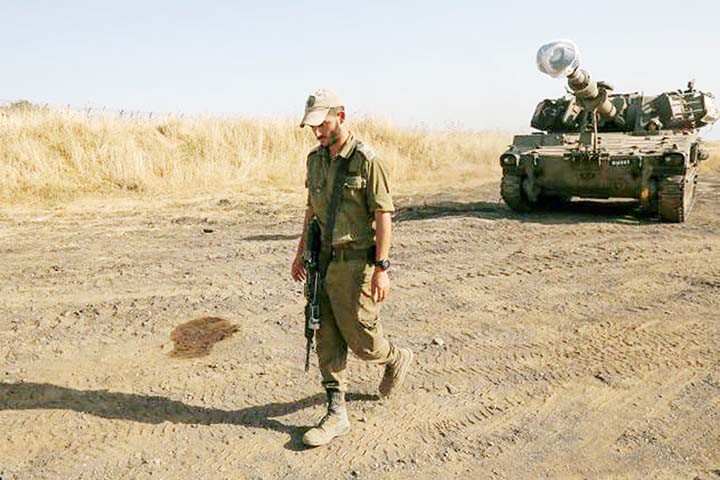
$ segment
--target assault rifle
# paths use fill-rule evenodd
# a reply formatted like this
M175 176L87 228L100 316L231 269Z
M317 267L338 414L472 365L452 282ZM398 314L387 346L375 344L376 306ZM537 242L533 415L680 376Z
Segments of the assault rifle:
M304 261L307 276L304 288L304 293L307 301L304 312L305 316L306 358L305 359L305 371L309 371L310 355L314 347L314 342L315 332L320 328L319 292L321 279L319 262L321 242L321 233L319 224L316 218L312 218L307 225L305 244Z

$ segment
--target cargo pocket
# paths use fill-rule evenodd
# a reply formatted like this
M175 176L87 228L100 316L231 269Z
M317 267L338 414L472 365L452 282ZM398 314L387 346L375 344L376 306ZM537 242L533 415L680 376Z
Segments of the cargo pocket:
M371 297L372 293L371 289L372 283L372 275L375 268L366 266L360 272L361 292L359 297L358 314L358 318L361 328L374 329L378 321L379 305L374 302Z

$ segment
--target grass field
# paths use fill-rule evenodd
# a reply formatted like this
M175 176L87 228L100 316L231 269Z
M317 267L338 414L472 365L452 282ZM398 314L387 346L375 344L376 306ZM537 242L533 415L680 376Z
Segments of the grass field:
M701 171L716 172L720 172L720 142L709 142L706 147L710 155L709 161L703 162L702 166Z
M6 109L0 118L0 201L7 203L39 202L65 200L82 195L102 195L123 192L175 195L207 192L225 188L244 190L267 188L282 190L303 188L306 153L317 144L308 129L301 129L292 120L253 120L212 118L158 120L91 117L76 113L39 109ZM511 140L511 135L491 132L427 132L401 129L386 123L363 120L349 124L356 136L372 146L384 160L395 182L415 182L448 185L466 180L468 176L496 178L500 171L496 160Z

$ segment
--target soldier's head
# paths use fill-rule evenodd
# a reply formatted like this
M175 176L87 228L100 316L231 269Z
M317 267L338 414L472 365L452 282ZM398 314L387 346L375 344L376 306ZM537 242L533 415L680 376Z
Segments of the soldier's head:
M339 96L330 91L324 90L318 90L309 96L305 105L305 112L300 127L307 125L311 127L314 134L320 144L326 147L330 146L337 142L341 135L342 130L344 129L345 113L343 104Z
M647 131L655 131L659 130L662 126L662 124L659 118L657 117L653 117L646 123L645 127Z

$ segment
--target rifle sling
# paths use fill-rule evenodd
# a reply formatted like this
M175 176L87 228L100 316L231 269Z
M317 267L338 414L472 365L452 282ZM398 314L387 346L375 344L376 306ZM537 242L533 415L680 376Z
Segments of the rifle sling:
M337 159L337 164L335 172L332 195L322 239L322 244L326 247L322 250L331 250L333 237L333 232L340 202L349 166L349 159L342 157ZM321 277L324 278L330 258L321 259Z

